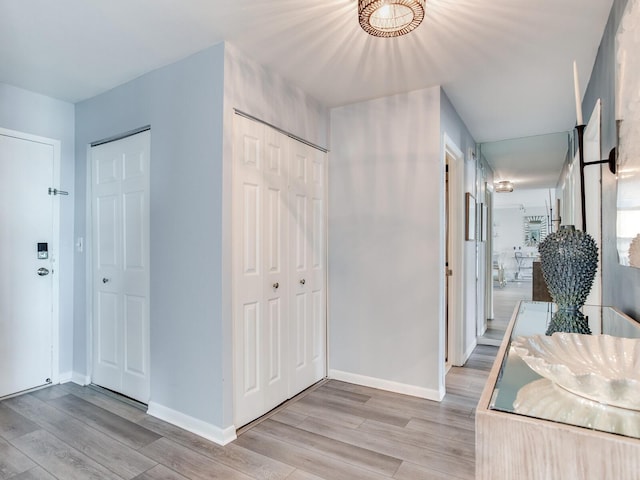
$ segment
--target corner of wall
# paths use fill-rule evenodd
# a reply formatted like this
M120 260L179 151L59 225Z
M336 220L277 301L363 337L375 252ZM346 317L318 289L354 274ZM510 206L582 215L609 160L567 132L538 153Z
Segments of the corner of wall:
M190 432L223 446L231 442L237 438L236 434L236 430L233 425L226 428L221 428L212 424L190 416L162 405L155 402L149 402L147 414L184 429Z

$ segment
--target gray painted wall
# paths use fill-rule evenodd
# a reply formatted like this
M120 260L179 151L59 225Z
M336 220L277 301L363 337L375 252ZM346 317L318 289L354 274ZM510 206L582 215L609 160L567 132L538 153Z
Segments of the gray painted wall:
M464 284L463 353L469 353L476 344L477 332L476 324L478 315L484 316L484 253L480 248L476 249L476 242L466 241L464 245ZM445 132L462 152L464 156L464 191L472 193L478 205L483 202L484 194L484 189L477 186L476 175L477 163L469 152L475 152L475 141L444 91L442 91L441 106L441 140ZM444 158L444 143L441 142L441 158ZM482 281L482 286L476 281L476 275ZM476 265L480 267L480 271L476 274ZM460 199L462 205L464 205L464 199ZM476 254L481 257L476 261Z
M440 87L435 87L332 109L330 115L331 148L329 174L329 262L328 281L329 351L330 369L443 393L439 364L443 354L439 346L442 305L443 237L441 227L443 220L443 165L440 148Z
M640 321L640 269L619 266L616 246L616 179L607 169L603 167L602 180L602 227L603 243L602 248L603 304L613 306ZM601 150L604 158L616 144L616 131L614 105L615 91L615 35L628 0L615 0L608 21L583 101L583 111L588 112L592 111L598 98L602 99L601 138Z
M224 46L219 44L183 60L152 72L103 94L76 105L76 237L87 237L86 205L87 146L92 142L119 134L147 125L151 125L151 308L151 401L212 424L224 427L223 392L222 271L222 157ZM87 361L86 272L86 255L77 254L75 273L75 317L74 370L86 374Z
M59 247L60 303L59 317L60 321L59 330L60 374L67 377L72 373L73 355L73 262L74 239L73 235L74 223L74 201L76 197L74 190L74 106L69 103L0 83L0 127L61 141L60 185L56 187L71 193L68 197L56 197L60 203L60 223L61 243Z

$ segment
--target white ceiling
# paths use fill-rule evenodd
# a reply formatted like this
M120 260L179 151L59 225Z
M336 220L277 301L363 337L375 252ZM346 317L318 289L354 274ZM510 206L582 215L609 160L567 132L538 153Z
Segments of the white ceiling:
M275 70L329 107L441 84L476 140L480 142L570 130L575 122L572 63L576 58L584 92L613 0L428 0L425 22L408 36L393 39L373 38L360 29L357 19L357 1L349 0L0 0L0 81L72 102L89 98L154 69L177 60L223 40L230 41L255 60Z

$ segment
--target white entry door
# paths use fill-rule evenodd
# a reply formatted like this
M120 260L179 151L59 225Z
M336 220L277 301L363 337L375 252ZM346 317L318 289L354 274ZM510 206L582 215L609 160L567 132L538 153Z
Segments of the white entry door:
M54 186L54 145L7 134L0 133L0 397L49 383L53 375L54 326L53 307L53 285L55 245L54 230L54 201L60 200L48 194L48 189ZM45 243L47 254L43 254ZM38 243L41 251L38 255Z
M92 382L145 403L149 401L150 382L149 371L150 354L149 349L149 237L150 233L149 204L150 130L91 148L92 178L92 291L93 314L92 334L93 359Z

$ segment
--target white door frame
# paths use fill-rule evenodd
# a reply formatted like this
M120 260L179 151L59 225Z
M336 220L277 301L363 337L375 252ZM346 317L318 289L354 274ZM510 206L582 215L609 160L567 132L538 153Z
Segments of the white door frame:
M146 126L124 133L93 142L86 146L86 166L87 170L85 179L86 183L85 212L85 236L84 240L78 239L75 247L80 251L86 252L85 263L85 282L86 288L85 295L86 313L85 311L86 325L86 336L85 340L86 352L85 365L86 363L86 375L82 377L74 375L73 382L82 385L88 385L92 383L93 369L93 291L94 282L92 264L93 262L93 251L92 246L93 242L92 227L92 192L93 194L92 181L93 168L92 161L92 147L102 144L123 139L151 129L150 124ZM149 195L151 195L151 186L149 183ZM149 347L151 350L151 345L149 342Z
M447 159L451 160L449 164L449 218L453 217L454 221L449 221L449 247L450 257L449 268L453 273L449 281L449 298L445 298L446 284L446 276L442 275L443 306L442 310L443 314L440 322L442 334L442 352L444 352L445 324L444 308L449 304L448 363L452 365L461 365L464 361L463 357L464 353L463 337L464 327L463 321L464 315L464 243L465 239L464 212L464 154L445 132L443 140L443 165L447 165ZM441 236L443 247L446 238L444 231ZM442 354L440 361L444 362Z
M60 382L59 363L59 306L60 292L59 275L60 261L59 253L60 243L60 202L54 198L52 216L53 214L53 234L54 245L49 250L51 262L55 266L52 270L52 371L51 384L56 384ZM0 134L24 140L36 142L51 146L53 150L53 185L50 186L57 189L60 184L60 170L61 144L60 140L28 134L23 132L11 130L0 127Z

